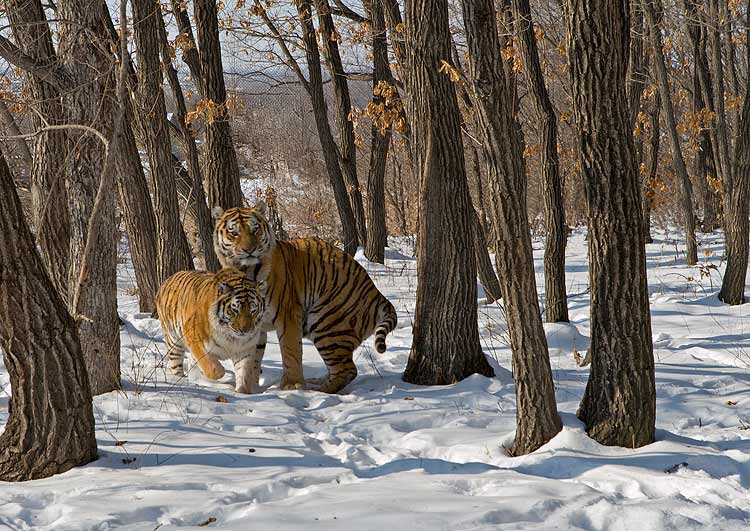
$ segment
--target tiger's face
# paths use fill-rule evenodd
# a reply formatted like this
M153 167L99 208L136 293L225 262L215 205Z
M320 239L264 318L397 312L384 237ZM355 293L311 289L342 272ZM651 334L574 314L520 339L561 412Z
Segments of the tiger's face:
M220 262L224 266L241 268L255 265L259 262L260 258L270 252L276 242L271 226L265 218L265 206L262 202L255 208L231 208L225 211L218 207L214 208L213 213L216 224L213 236L215 251Z
M215 323L225 331L234 336L247 337L255 334L260 324L266 308L265 298L267 289L266 281L256 282L249 280L243 272L236 269L226 268L217 273L217 299L214 307Z

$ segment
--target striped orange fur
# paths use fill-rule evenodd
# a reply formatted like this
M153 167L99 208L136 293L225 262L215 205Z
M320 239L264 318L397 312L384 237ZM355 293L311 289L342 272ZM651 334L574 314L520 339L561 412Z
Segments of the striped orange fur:
M189 349L205 376L213 380L221 379L225 371L219 360L230 359L234 362L237 391L243 393L254 392L253 384L258 382L261 357L256 357L256 347L260 333L260 323L265 310L266 284L253 282L239 269L225 268L216 273L189 271L178 272L165 281L160 288L156 300L157 311L162 327L168 351L167 355L170 369L175 375L184 376L183 364L185 348Z
M213 244L222 265L241 268L251 280L268 281L267 317L264 321L263 331L276 330L279 340L284 371L280 386L284 389L301 388L304 384L302 361L302 337L311 339L328 368L328 376L314 388L327 393L338 392L356 377L357 369L353 359L353 351L374 332L376 351L385 352L385 338L397 325L397 317L394 307L377 289L364 268L351 257L332 245L317 239L276 240L261 203L256 209L245 208L215 209L214 216L217 220ZM265 349L266 337L264 332L259 339L258 351Z

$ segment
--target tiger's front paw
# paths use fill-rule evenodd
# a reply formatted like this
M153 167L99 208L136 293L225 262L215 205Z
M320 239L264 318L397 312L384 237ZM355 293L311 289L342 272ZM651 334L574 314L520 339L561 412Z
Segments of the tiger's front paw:
M291 379L283 377L278 387L282 390L303 390L305 386L304 379L298 380L300 379Z

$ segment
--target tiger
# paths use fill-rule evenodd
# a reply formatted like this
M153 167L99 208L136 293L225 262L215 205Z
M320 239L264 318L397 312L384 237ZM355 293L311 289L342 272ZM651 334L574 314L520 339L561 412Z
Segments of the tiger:
M375 333L375 348L380 354L386 351L386 336L397 326L397 316L394 306L377 289L365 269L350 256L334 246L315 238L277 241L265 213L265 203L259 202L255 208L230 208L225 211L218 207L212 211L216 224L213 236L215 250L220 263L226 267L235 267L244 271L250 279L268 283L267 314L255 355L262 360L268 331L275 330L280 344L283 372L279 387L283 389L305 389L302 362L302 337L312 340L327 368L328 376L319 381L308 380L309 388L327 393L337 393L357 377L357 368L353 360L353 351L366 339Z
M253 357L260 332L259 328L266 308L265 300L267 288L266 282L253 282L240 269L224 268L217 272L193 271L182 271L174 274L161 285L156 298L156 311L162 327L167 348L167 357L170 371L177 376L184 376L183 359L187 345L204 375L211 380L218 380L226 373L219 360L232 359L235 370L235 390L240 393L250 394L257 391L254 386L259 379L260 361Z

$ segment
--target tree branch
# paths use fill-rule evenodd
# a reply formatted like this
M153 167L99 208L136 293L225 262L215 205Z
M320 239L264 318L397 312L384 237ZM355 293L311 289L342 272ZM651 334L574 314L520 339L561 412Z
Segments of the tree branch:
M5 60L27 72L40 81L51 83L61 90L65 90L71 88L72 84L65 68L58 64L54 64L49 65L41 64L33 58L22 52L15 44L5 37L0 34L0 54Z

